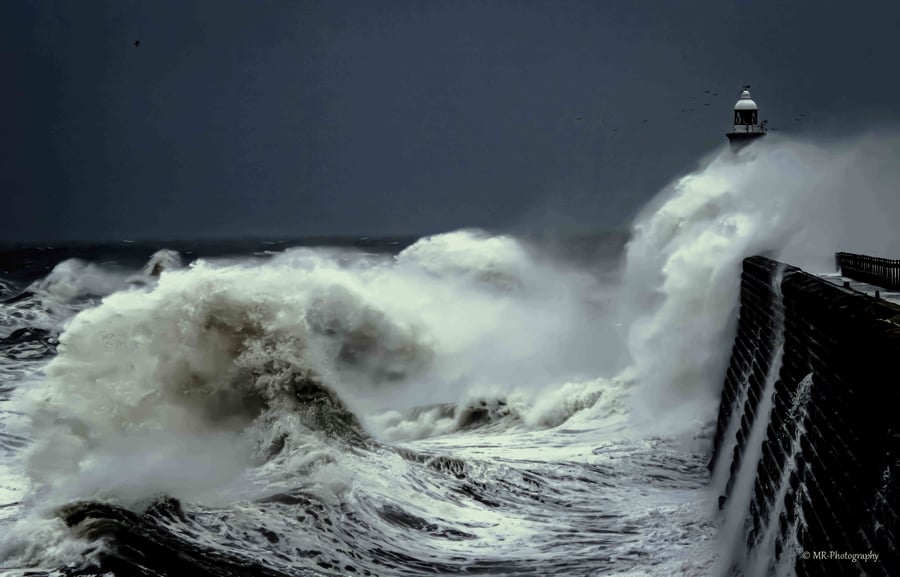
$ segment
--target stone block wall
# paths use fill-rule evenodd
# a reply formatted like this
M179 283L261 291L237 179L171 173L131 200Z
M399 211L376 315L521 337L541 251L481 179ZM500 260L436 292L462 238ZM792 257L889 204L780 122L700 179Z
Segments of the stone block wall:
M749 577L794 571L799 576L838 575L900 575L896 538L900 531L900 502L897 487L900 463L900 307L864 295L764 257L750 257L743 264L740 319L722 394L711 469L726 481L719 488L722 507L731 499L747 499L740 552L733 560L732 573ZM732 495L739 474L755 476L747 496ZM757 418L766 431L759 447L748 447L750 432ZM878 554L878 560L855 557L865 554Z

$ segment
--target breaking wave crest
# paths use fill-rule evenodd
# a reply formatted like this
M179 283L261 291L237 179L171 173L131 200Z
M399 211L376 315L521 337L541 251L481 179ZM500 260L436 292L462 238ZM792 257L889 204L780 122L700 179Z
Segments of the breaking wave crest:
M419 407L404 411L392 410L369 418L367 422L372 429L378 432L379 438L390 441L407 441L477 429L488 430L528 430L553 428L562 425L579 412L594 408L604 394L611 399L609 403L601 403L606 411L615 411L618 407L616 400L620 399L621 384L602 379L588 381L564 383L552 390L528 391L515 391L505 394L487 395L483 393L456 404L447 404Z
M181 267L181 258L177 251L162 249L152 255L141 272L131 273L119 268L106 267L77 258L70 258L57 263L47 275L31 283L23 290L19 290L13 283L0 279L0 335L22 328L31 328L57 333L64 322L76 313L96 305L104 297L119 291L152 285L161 272Z
M246 471L294 445L309 453L310 435L322 435L360 446L368 437L360 422L379 439L419 437L447 432L439 417L431 425L414 425L427 411L406 424L383 416L434 403L460 404L452 419L460 431L488 422L530 427L554 427L601 397L601 383L569 384L551 394L540 392L547 379L534 375L535 370L566 384L568 363L559 363L559 352L574 341L569 333L583 315L587 282L575 273L535 261L511 238L486 236L466 231L423 240L392 260L349 260L305 249L289 251L267 263L221 264L201 261L184 270L168 269L150 289L118 291L71 319L59 340L59 353L45 369L46 376L22 398L29 436L36 440L29 456L29 475L61 499L104 496L134 501L162 493L196 500L221 498L223 491L249 491ZM56 271L40 286L58 286ZM117 479L106 478L110 470L129 471ZM460 258L473 252L482 254L479 260ZM400 434L402 429L418 429L418 434ZM520 372L507 370L522 363Z

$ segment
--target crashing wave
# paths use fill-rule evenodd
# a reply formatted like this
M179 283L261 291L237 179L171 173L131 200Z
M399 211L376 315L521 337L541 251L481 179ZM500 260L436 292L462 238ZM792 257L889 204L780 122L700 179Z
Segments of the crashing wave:
M402 326L394 322L382 311L367 303L364 297L339 285L318 289L311 294L310 302L304 313L304 318L310 331L330 347L337 366L364 375L376 382L399 380L425 369L432 359L432 352L424 345L423 338L415 326Z
M163 271L179 270L182 266L182 260L180 255L177 251L169 249L162 249L153 254L144 268L144 274L149 277L158 278Z
M549 429L561 426L582 411L595 408L602 397L606 396L612 404L621 391L621 384L602 380L566 383L551 390L532 392L519 391L503 394L473 396L458 404L443 404L416 408L405 411L392 410L369 418L367 422L380 438L391 441L405 441L475 430L500 432L515 428L530 430L539 429Z
M528 279L529 271L533 268L532 260L521 244L513 238L505 236L493 236L477 230L463 230L425 238L402 251L396 258L399 265L418 267L439 278L469 279L505 291L521 289Z
M168 249L160 249L153 254L143 268L140 274L130 276L126 281L130 286L143 286L157 281L160 276L163 272L177 270L182 268L182 259L180 253L174 250Z
M138 496L155 489L179 496L179 477L192 496L204 490L199 470L211 466L222 474L209 476L210 486L226 483L266 455L276 454L272 443L224 455L229 442L244 446L257 419L284 421L286 433L304 438L310 435L334 436L352 444L361 444L366 436L335 390L323 384L338 382L341 371L363 367L395 377L429 358L415 332L390 320L352 291L331 290L333 281L273 269L217 268L202 263L196 267L163 275L153 290L119 292L107 297L101 305L78 314L60 337L59 353L46 368L46 378L23 397L35 441L29 460L31 475L40 483L65 489L65 493L92 491L92 482L115 494ZM118 488L103 473L125 466L147 469L143 478L128 476ZM141 453L148 462L142 465L115 463ZM197 451L208 453L200 458L193 457Z
M120 272L107 270L77 258L71 258L63 261L56 265L47 276L31 285L26 292L33 294L45 300L51 300L56 303L65 304L108 295L124 288L126 275Z
M579 284L550 264L534 261L510 239L477 238L466 232L463 236L479 262L464 263L450 239L424 239L401 259L356 259L326 251L296 250L262 261L196 262L189 268L167 269L141 290L117 290L69 320L59 338L58 355L45 367L44 376L21 393L14 408L24 413L17 426L33 443L27 454L27 473L42 503L49 507L98 498L137 512L163 494L195 507L213 506L305 492L339 504L357 480L359 461L371 454L398 456L379 441L474 429L489 431L553 427L593 404L600 394L569 389L566 399L542 401L541 384L570 380L572 351L588 359L596 356ZM377 424L385 406L398 408L400 427L421 429L394 434ZM497 270L529 290L497 291ZM523 393L486 394L485 381L507 392L518 386ZM426 407L418 417L407 417L410 405ZM424 253L430 254L430 271L421 266Z

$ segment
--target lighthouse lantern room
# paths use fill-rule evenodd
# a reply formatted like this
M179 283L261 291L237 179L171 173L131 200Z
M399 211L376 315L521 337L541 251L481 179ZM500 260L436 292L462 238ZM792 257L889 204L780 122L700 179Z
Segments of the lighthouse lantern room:
M725 133L731 144L732 150L737 151L754 140L766 135L766 120L759 124L758 117L758 106L752 98L749 90L751 86L747 85L743 89L737 102L734 107L734 119L732 131Z

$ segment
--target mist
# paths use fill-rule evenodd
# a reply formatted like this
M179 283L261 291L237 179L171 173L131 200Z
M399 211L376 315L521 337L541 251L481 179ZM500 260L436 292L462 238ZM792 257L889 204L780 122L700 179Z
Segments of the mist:
M674 426L687 415L710 415L717 401L736 324L741 260L762 253L813 273L834 273L834 252L845 251L887 256L900 253L900 231L892 223L893 215L900 214L900 170L895 161L900 151L900 132L881 130L824 142L770 135L735 154L725 147L705 158L697 170L673 181L652 200L635 221L628 245L622 283L622 320L638 387L634 402L635 414L664 427ZM700 406L684 412L676 409L683 404Z

